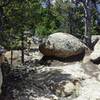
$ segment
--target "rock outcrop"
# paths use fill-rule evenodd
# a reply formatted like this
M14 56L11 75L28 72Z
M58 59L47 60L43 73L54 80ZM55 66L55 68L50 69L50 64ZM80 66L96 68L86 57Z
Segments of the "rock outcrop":
M21 51L19 50L13 50L12 53L13 51L12 58L13 64L15 64L15 66L18 62L21 63ZM10 64L11 62L11 51L7 51L5 54L5 56ZM31 60L31 56L24 54L24 61L27 62L27 61Z
M94 51L91 53L90 58L93 62L98 63L100 63L100 39L94 47Z
M60 33L56 33L52 34L49 36L48 37L44 43L42 43L39 47L40 52L44 55L47 56L52 56L64 58L73 56L81 54L83 51L84 53L85 47L85 45L78 39L72 35L67 33L63 33L59 32Z
M2 87L4 76L3 78L2 67L2 63L6 62L5 61L5 55L4 57L5 50L1 45L0 47L0 95L2 92Z

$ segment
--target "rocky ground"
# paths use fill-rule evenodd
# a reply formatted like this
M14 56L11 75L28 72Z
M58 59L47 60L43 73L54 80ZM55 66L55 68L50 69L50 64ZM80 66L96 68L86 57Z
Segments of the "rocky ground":
M93 64L92 62L88 60L88 57L86 57L85 61L81 60L82 61L64 62L62 62L57 60L53 60L49 59L46 64L41 60L42 56L39 52L39 51L33 51L29 54L32 60L26 61L25 65L20 65L13 64L16 65L12 67L9 73L6 78L7 78L4 84L4 90L1 96L1 98L0 100L100 100L100 65Z

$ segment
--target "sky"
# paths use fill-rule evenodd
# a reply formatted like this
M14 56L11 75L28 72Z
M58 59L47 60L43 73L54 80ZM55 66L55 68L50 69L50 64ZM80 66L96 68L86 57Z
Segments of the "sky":
M45 1L47 2L42 2L42 5L45 9L48 5L48 0ZM51 4L53 4L54 5L56 0L50 0Z
M97 8L97 9L100 15L100 4L96 4Z
M48 2L42 2L42 5L45 9L48 5ZM97 4L97 9L100 14L100 4ZM52 2L50 3L54 5L56 1L57 0L50 0ZM65 1L67 0L63 0ZM70 1L72 0L68 0ZM47 0L47 1L48 1L48 0Z

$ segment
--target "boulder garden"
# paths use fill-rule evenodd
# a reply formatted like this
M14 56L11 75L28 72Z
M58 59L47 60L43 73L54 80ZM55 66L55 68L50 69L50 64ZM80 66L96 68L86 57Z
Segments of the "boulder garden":
M59 33L56 33L49 35L47 39L46 39L44 43L40 44L39 49L41 53L45 56L56 57L64 58L78 55L84 52L86 47L80 40L72 35L71 34L58 32Z

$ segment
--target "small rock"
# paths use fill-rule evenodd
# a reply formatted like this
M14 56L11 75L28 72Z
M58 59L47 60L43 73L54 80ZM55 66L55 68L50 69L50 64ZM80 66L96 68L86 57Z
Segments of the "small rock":
M63 82L62 82L54 84L53 89L52 87L53 93L54 91L56 95L59 96L64 97L72 95L75 89L75 88L74 84L70 81L65 81Z
M33 96L29 96L29 100L34 100L34 97Z
M53 100L58 100L58 97L56 95L52 95L49 97Z
M66 82L66 84L64 86L64 90L65 96L71 95L74 91L75 89L75 87L73 83L69 81L70 82Z

